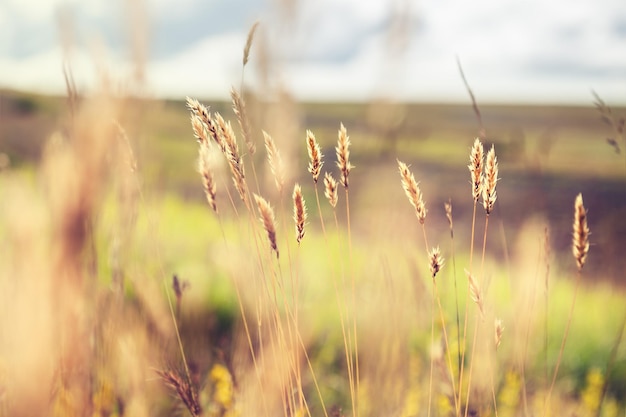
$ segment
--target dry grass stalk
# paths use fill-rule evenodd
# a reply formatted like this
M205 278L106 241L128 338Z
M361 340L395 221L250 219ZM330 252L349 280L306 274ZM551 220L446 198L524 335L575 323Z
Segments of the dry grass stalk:
M323 155L321 152L319 144L316 139L313 133L309 130L306 131L307 139L307 148L310 161L309 163L308 170L312 175L314 183L317 184L318 180L323 164Z
M496 187L498 179L498 167L497 158L495 154L495 148L493 144L487 155L486 167L485 169L483 189L483 204L487 215L489 215L493 209L493 207L497 198Z
M475 203L477 202L482 192L483 182L484 147L478 138L476 138L470 154L470 163L468 167L471 174L472 194Z
M504 327L501 319L495 319L494 325L495 329L494 341L495 343L495 348L498 349L501 343L502 336L504 329Z
M575 206L573 228L573 243L572 250L579 272L583 268L589 248L589 242L588 238L590 232L587 223L587 213L583 203L582 194L578 194L575 200Z
M178 397L188 409L192 416L196 417L202 415L202 410L198 400L198 398L194 388L187 382L173 371L162 371L156 370L157 374L162 378L166 385L176 393Z
M444 259L441 255L439 247L437 247L432 249L429 254L430 263L429 266L433 280L444 265Z
M271 136L263 130L263 133L266 150L268 155L268 160L278 191L282 193L284 187L284 183L285 171L283 162L280 153L277 148L275 142Z
M296 239L299 244L303 238L305 234L305 227L307 216L307 211L305 201L304 201L300 185L295 183L293 194L294 206L294 219L296 227Z
M350 171L354 166L350 165L349 158L350 153L349 151L350 141L346 129L342 123L338 132L338 144L336 148L337 160L337 165L341 173L340 181L343 186L347 189L349 186L348 178Z
M468 277L469 283L470 298L476 303L479 308L482 317L484 314L484 310L483 299L479 285L473 276L470 272L466 270L466 273Z
M243 53L243 58L242 62L244 67L247 63L248 63L250 51L256 30L259 25L259 21L256 21L251 27L248 33L246 42Z
M256 151L256 147L252 140L252 137L250 123L246 112L245 103L243 99L234 87L231 90L231 96L233 103L233 110L236 115L241 128L243 137L248 149L248 151L252 156Z
M427 211L423 200L421 191L413 175L406 164L397 160L403 188L411 204L415 209L417 218L418 218L421 224L424 224Z
M216 185L211 168L211 149L210 149L207 141L200 143L198 165L198 170L202 177L203 186L207 200L212 210L217 214L218 210L216 203Z
M325 191L325 195L332 207L335 208L338 201L338 191L337 182L332 176L329 172L326 172L324 177Z
M268 202L262 197L254 193L254 198L256 202L261 216L261 220L265 229L267 233L271 248L275 251L277 258L279 257L279 252L277 247L276 230L274 212Z

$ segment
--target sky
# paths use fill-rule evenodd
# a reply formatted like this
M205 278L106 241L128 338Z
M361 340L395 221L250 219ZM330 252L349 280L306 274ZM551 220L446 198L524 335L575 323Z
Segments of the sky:
M173 0L0 0L0 87L56 94L66 92L62 66L67 61L80 91L92 90L103 73L125 86L140 67L144 82L142 91L151 96L173 98L191 96L212 99L227 98L231 86L239 87L242 76L242 52L250 26L256 21L260 22L245 71L246 86L268 94L280 87L299 100L350 100L394 99L427 102L468 102L468 97L456 62L460 60L466 77L480 103L516 103L591 104L594 90L610 105L626 105L626 0Z

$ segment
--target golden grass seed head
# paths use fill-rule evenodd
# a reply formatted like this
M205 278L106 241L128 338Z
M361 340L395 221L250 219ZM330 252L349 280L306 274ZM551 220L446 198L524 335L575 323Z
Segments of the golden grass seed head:
M293 195L292 195L294 202L294 218L296 230L296 239L299 244L303 238L305 234L305 226L307 218L307 210L306 206L305 201L303 197L300 185L296 183L294 187Z
M309 163L308 170L312 175L315 184L317 184L323 163L323 155L320 149L319 143L317 141L313 133L309 130L306 131L307 149L310 161Z
M252 136L250 123L245 106L245 102L236 89L233 86L231 89L231 96L233 104L233 110L237 117L241 130L242 134L250 155L254 155L256 151L256 146L252 140Z
M448 200L449 201L444 203L444 207L446 215L446 217L448 220L450 229L452 230L453 228L452 206L451 198Z
M212 209L217 214L218 212L216 201L216 185L211 167L211 150L209 146L209 142L200 142L199 151L198 170L202 177L203 185L207 201Z
M472 147L470 154L470 163L468 166L471 176L472 192L472 196L475 202L477 202L482 192L483 182L484 149L482 144L478 138L476 138Z
M253 41L255 33L259 25L259 21L256 21L251 27L248 33L246 43L244 47L243 54L243 59L242 61L244 67L247 64L249 59L250 51Z
M497 199L496 186L498 179L498 164L494 146L492 146L488 153L483 181L482 194L483 192L483 203L486 214L488 215L492 212L496 199Z
M411 204L415 209L416 215L421 224L424 224L427 211L423 199L421 191L413 175L410 171L407 165L399 160L397 160L403 188L408 199Z
M473 276L469 271L465 270L469 283L469 290L471 299L476 303L479 308L481 315L484 315L484 309L483 300L480 287Z
M431 272L433 280L444 265L444 259L441 255L439 247L437 247L432 249L429 253L429 268Z
M156 370L157 373L168 387L177 394L178 397L188 409L192 416L198 416L202 414L202 409L198 401L198 397L193 387L179 375L173 371L162 371Z
M260 219L266 232L267 232L268 238L271 247L275 252L278 259L279 253L277 246L276 231L274 212L272 208L268 202L262 197L256 194L253 195L260 213Z
M332 207L335 208L338 201L338 189L337 182L332 176L329 172L326 172L324 178L325 191L325 195Z
M494 334L494 340L496 349L498 349L501 343L503 331L504 331L504 328L502 320L496 318L494 322L495 333Z
M271 136L266 132L262 131L264 138L265 147L267 152L270 168L275 180L275 183L279 192L282 192L284 186L284 182L285 172L284 165L280 153L277 148L275 142Z
M573 238L572 252L576 262L579 271L582 270L586 260L587 254L589 250L589 235L590 233L587 222L587 212L584 206L582 195L580 192L575 199L574 209Z
M336 149L337 161L337 165L341 173L340 180L341 184L347 189L349 186L348 176L349 177L350 170L355 167L349 162L349 158L350 154L349 149L351 143L346 129L342 123L338 132L338 143Z

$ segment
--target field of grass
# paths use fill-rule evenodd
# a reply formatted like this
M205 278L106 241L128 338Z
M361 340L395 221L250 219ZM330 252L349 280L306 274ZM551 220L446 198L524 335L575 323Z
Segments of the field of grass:
M5 91L0 93L0 231L3 237L0 255L3 318L0 345L0 415L72 415L335 416L534 415L620 416L626 412L626 347L619 341L626 313L624 282L626 235L626 171L623 141L620 154L605 140L614 134L590 103L589 107L482 106L485 154L494 144L499 166L497 201L487 221L480 199L475 217L468 167L470 150L480 129L471 105L375 103L364 104L261 102L246 96L255 154L248 150L230 103L205 103L232 123L246 171L244 197L234 188L229 164L214 143L210 165L215 180L218 214L210 209L198 169L198 150L185 101L151 101L97 94L78 101ZM349 189L339 186L339 202L334 210L324 196L324 171L340 179L335 152L341 122L351 140ZM582 193L591 232L589 255L580 276L571 250L575 196ZM422 226L403 191L397 159L409 165L425 201L427 216ZM316 192L309 170L306 129L312 130L325 158ZM285 166L283 192L278 192L261 131L271 134ZM299 182L308 213L303 240L296 243L292 191ZM272 250L269 239L253 194L266 198L274 212L277 250ZM429 269L431 250L438 245L445 261L434 280ZM480 285L480 308L473 302L466 269ZM504 328L499 348L494 347L494 321L501 318ZM443 203L452 202L453 238ZM626 109L612 109L616 115L626 115ZM568 332L562 356L558 353Z

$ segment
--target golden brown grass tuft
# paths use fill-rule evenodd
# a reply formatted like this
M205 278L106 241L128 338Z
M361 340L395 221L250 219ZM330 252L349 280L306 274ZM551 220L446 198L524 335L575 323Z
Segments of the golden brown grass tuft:
M350 153L349 151L350 141L347 131L342 123L338 132L338 144L336 148L337 160L337 165L341 173L340 180L341 183L346 189L349 188L349 183L348 179L351 169L354 168L349 161L349 157Z
M305 202L302 193L301 188L299 184L295 184L293 193L294 207L294 219L296 227L296 239L299 244L303 238L305 234L305 227L307 216L307 211Z
M313 178L314 183L317 184L323 163L323 155L321 152L319 144L316 139L313 133L309 130L306 131L307 148L310 161L309 163L308 170L311 174Z
M493 207L497 198L496 187L498 179L498 167L497 158L495 154L495 147L492 146L487 155L486 168L485 166L484 183L482 188L483 198L483 204L487 215L489 215L493 209Z
M582 194L578 194L575 200L574 210L574 214L572 247L572 251L577 264L578 270L582 270L585 263L587 254L589 249L589 229L587 223L587 213L583 203Z
M421 191L413 175L406 164L398 160L397 160L403 188L407 197L412 205L415 209L416 215L422 225L424 224L427 211L423 200Z
M335 208L338 201L338 191L337 182L332 176L329 172L326 172L324 177L325 191L325 195L332 207Z
M262 197L254 193L254 198L257 204L260 214L264 229L266 230L271 248L275 251L277 258L279 257L279 253L277 245L275 220L274 213L272 208L268 202Z

